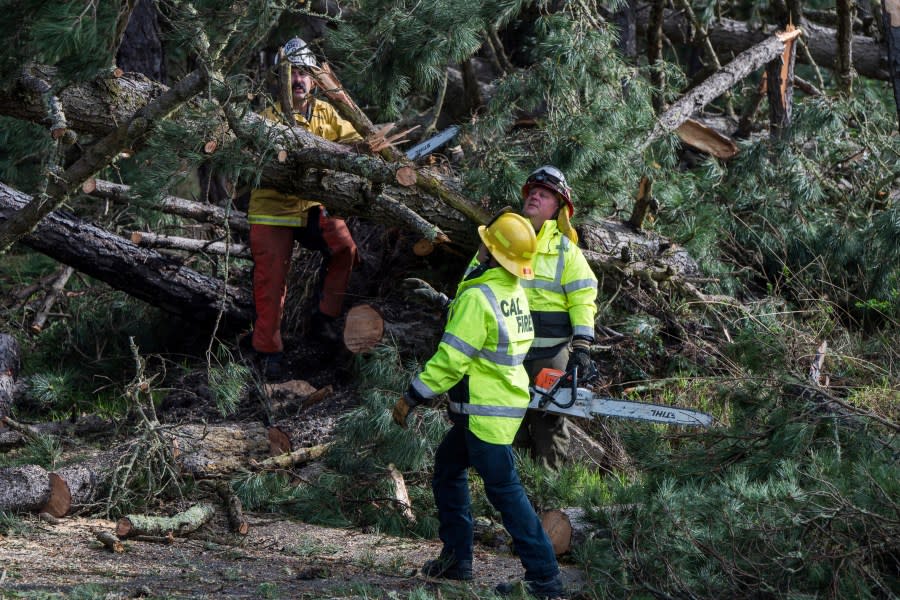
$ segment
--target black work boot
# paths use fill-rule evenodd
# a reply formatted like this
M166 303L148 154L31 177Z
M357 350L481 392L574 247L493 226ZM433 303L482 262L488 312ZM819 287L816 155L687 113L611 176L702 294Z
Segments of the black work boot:
M342 333L336 318L325 314L317 310L310 316L308 327L308 333L309 337L323 344L337 346L342 342Z
M265 353L259 352L259 362L261 373L265 381L270 382L279 382L284 379L283 356L282 352L270 353Z
M544 579L532 580L526 579L521 581L511 582L500 584L494 589L499 595L508 596L512 594L520 584L524 586L525 590L534 597L544 600L565 597L565 592L560 575Z
M426 562L421 569L422 574L428 577L449 579L465 581L473 579L471 560L463 560L457 561L450 555L442 553L438 558Z

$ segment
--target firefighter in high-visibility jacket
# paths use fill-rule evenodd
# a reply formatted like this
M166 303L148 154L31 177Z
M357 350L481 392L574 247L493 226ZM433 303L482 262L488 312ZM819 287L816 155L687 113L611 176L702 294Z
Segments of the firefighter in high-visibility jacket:
M263 188L252 190L248 213L251 252L254 262L253 288L256 313L252 344L259 357L267 380L281 378L281 357L284 348L281 333L287 279L294 241L298 241L305 247L320 251L325 257L323 268L325 273L318 290L319 301L307 327L314 337L327 341L336 336L335 318L340 316L351 272L358 261L357 248L344 221L330 216L319 202L304 199L298 196ZM349 122L341 118L331 105L312 96L315 83L308 69L318 66L312 52L301 38L292 38L283 46L280 56L291 64L291 96L294 124L328 140L346 143L360 142L362 138ZM280 121L280 113L272 106L261 113L267 120Z
M535 338L524 363L531 382L544 367L569 371L576 367L582 376L594 370L588 350L594 339L594 321L596 313L597 279L577 244L578 237L570 222L575 210L570 191L562 171L548 164L531 172L522 189L523 205L521 214L531 222L537 234L537 252L533 262L534 278L522 283L527 295L535 330ZM518 432L514 445L528 450L535 459L549 468L558 469L565 460L571 443L566 417L541 411L529 411Z
M531 263L537 240L531 224L521 215L506 212L478 232L484 244L479 252L480 264L466 274L449 309L448 321L438 349L393 408L393 419L404 428L411 408L449 391L449 415L453 425L436 452L432 487L440 521L439 535L444 545L439 557L424 564L422 571L427 576L465 580L472 579L473 527L467 469L473 466L482 478L488 499L500 513L525 569L525 585L537 596L558 597L563 591L554 550L526 495L516 471L511 444L529 403L528 378L522 365L534 334L527 298L518 280L533 278ZM496 591L509 594L514 585L502 583Z

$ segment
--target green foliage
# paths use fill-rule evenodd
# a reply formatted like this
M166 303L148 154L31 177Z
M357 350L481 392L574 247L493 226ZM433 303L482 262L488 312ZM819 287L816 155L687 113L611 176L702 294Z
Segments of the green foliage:
M250 369L245 365L233 362L228 362L222 365L214 365L209 367L208 372L209 387L221 415L226 417L236 412L238 406L247 389L249 380L252 374Z
M0 534L13 536L25 534L31 530L32 526L15 513L9 513L0 511Z
M15 0L6 0L0 4L4 17L0 25L0 36L7 42L0 68L0 81L12 82L28 62L57 65L58 84L92 78L114 64L115 34L120 5L112 2L79 1L69 2L23 2Z
M647 589L707 598L736 598L796 594L824 595L837 588L839 597L876 598L899 583L890 556L897 553L900 530L891 515L896 512L900 469L896 462L897 444L888 437L878 440L877 428L863 428L861 417L837 419L823 410L815 397L794 397L795 385L776 388L749 387L736 389L729 399L735 410L732 428L689 437L679 436L679 445L669 444L669 435L645 435L626 441L644 476L632 483L620 480L611 487L613 507L593 510L598 525L611 532L611 539L595 540L579 554L595 583L593 592L598 597L620 597Z
M0 121L0 179L6 184L26 193L34 193L42 178L45 159L54 143L45 127L9 117L1 116Z
M53 470L58 464L62 454L61 443L57 437L49 435L41 435L36 438L29 441L19 457L17 462L24 465L31 464L38 465L48 470Z

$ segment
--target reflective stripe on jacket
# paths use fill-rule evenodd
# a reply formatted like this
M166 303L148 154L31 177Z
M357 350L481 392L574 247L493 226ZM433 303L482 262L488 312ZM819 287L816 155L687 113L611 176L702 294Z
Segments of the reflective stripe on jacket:
M533 337L533 328L526 297L516 277L500 267L474 271L460 284L456 298L450 306L447 325L437 351L426 364L423 371L413 379L412 386L423 397L430 399L459 385L451 394L450 413L455 422L464 421L471 432L484 442L495 444L511 444L529 403L528 377L522 364Z
M551 348L568 342L573 334L594 338L594 320L596 313L597 279L587 262L580 248L559 231L555 220L547 220L537 235L537 252L533 261L534 279L521 282L528 298L535 327L535 338L532 355L542 348Z
M248 213L248 223L253 224L298 227L305 225L306 219L306 210L321 203L303 199L296 195L284 194L270 188L252 189ZM348 121L344 120L331 105L324 101L314 99L309 121L304 115L295 114L296 126L302 128L330 141L343 142L355 142L363 139ZM260 114L270 121L280 121L279 113L270 106Z

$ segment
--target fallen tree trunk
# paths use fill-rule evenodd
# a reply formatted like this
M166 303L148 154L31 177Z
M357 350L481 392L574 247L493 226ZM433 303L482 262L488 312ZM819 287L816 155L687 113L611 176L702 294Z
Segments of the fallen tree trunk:
M197 504L187 510L169 517L142 515L127 515L118 521L116 527L116 534L121 538L140 536L165 536L170 533L176 536L184 536L198 529L211 520L215 513L214 507L209 504Z
M706 35L720 58L737 55L773 34L776 28L771 26L758 29L746 22L722 18L710 23ZM863 77L881 80L890 80L884 49L878 41L870 37L854 35L852 39L853 53L852 60L854 69ZM813 60L820 66L830 68L834 65L837 51L837 30L809 22L803 22L804 38ZM663 33L674 44L700 45L703 39L693 37L691 24L681 10L665 9L663 23ZM637 12L637 26L641 35L645 35L650 18L650 7L644 4ZM799 53L798 61L807 63L806 55Z
M300 464L306 463L321 457L329 449L329 444L323 444L295 450L289 453L270 457L254 464L254 467L261 470L268 469L287 469Z
M23 244L146 302L170 312L206 322L216 318L221 309L227 317L241 321L251 321L253 313L252 297L246 290L232 286L183 266L180 262L152 250L139 248L130 242L103 229L87 223L64 211L56 211L46 216L32 233L22 239ZM19 209L30 200L28 196L0 183L0 224L11 213Z
M265 459L270 453L269 440L266 427L259 423L242 423L210 426L198 425L181 425L167 432L171 438L176 462L184 472L197 477L216 477L230 474L245 469L252 461Z
M25 466L0 468L0 512L29 512L38 511L48 500L50 493L50 485L47 471L36 465L23 465Z
M115 460L115 454L105 453L82 463L70 465L49 473L50 493L47 503L43 506L42 510L58 518L72 514L91 507L104 490L105 486L112 477Z
M108 432L114 427L113 423L95 416L91 416L73 423L67 422L49 422L25 425L12 420L8 418L0 419L0 425L5 424L9 428L5 430L0 427L0 450L24 445L30 439L34 439L43 435L48 435L62 437L83 436L92 434Z
M249 233L249 226L245 213L238 211L227 211L221 207L172 196L164 196L157 204L151 207L161 212L180 216L212 224L223 226L227 222L229 228L242 233ZM130 204L134 202L135 198L130 186L115 183L100 179L91 179L83 187L83 191L91 196L108 200L121 204Z
M10 415L16 391L16 383L21 367L21 352L17 339L10 335L0 333L0 420Z

